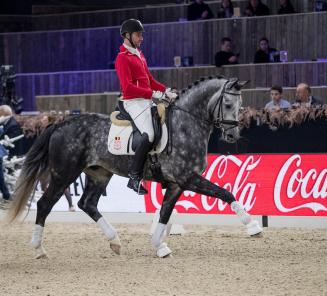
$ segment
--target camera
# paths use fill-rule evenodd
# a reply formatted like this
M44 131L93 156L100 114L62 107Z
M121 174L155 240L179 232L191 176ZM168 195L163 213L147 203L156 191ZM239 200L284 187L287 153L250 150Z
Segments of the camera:
M22 98L18 98L16 97L15 88L15 80L16 76L12 65L2 65L0 68L1 91L0 102L1 105L9 105L14 111L17 114L21 113L23 109L23 100Z

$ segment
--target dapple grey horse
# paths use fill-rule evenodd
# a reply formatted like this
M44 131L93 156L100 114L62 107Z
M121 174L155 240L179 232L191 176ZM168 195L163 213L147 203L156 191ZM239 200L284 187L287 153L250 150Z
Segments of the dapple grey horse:
M258 235L262 230L257 221L253 220L231 193L205 179L201 174L206 169L208 140L214 126L221 128L223 137L230 142L234 142L239 138L238 115L241 104L241 89L245 83L235 78L230 80L220 77L210 77L196 82L187 89L183 90L179 97L168 109L169 142L166 148L158 157L162 172L160 180L151 169L149 159L145 164L143 176L145 180L151 180L163 182L167 189L162 203L159 222L152 237L151 242L158 257L165 257L172 252L164 241L165 229L178 198L184 190L192 191L205 195L218 198L231 205L232 209L246 226L249 235ZM85 212L97 223L109 240L111 249L116 253L120 253L121 244L116 230L98 211L97 204L111 177L115 174L126 177L133 156L119 156L110 154L107 149L107 138L111 123L108 116L97 114L85 114L67 119L62 122L48 127L40 136L31 148L26 157L13 197L14 201L9 214L9 218L12 222L23 210L38 180L50 173L50 182L48 187L37 203L36 223L31 243L38 251L40 257L46 255L42 245L42 238L46 218L67 187L84 171L87 180L84 192L78 203L79 208Z

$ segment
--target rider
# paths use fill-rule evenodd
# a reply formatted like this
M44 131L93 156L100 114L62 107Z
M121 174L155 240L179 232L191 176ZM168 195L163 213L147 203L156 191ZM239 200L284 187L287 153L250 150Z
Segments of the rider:
M135 191L139 194L143 195L148 192L142 185L143 168L147 155L151 148L154 138L154 133L151 114L152 98L158 100L165 99L172 100L176 98L177 94L172 92L163 85L154 79L150 73L143 53L139 49L142 41L144 29L142 24L139 20L133 19L125 20L120 29L120 34L124 40L115 62L115 67L120 83L124 108L130 115L142 136L139 145L136 149L134 159L129 171L129 181L127 186Z

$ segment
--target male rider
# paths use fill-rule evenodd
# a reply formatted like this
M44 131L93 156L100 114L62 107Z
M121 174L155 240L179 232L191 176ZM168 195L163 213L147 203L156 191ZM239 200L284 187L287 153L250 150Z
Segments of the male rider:
M142 136L139 145L136 149L134 159L129 171L129 181L127 186L137 192L138 194L143 195L148 192L142 185L143 168L147 155L151 148L154 140L154 133L151 114L152 98L159 100L163 99L174 100L177 95L169 90L162 84L155 80L150 73L143 53L139 49L142 41L144 29L142 23L138 20L131 19L124 21L120 29L120 34L124 40L115 62L115 67L120 83L124 108L128 112Z

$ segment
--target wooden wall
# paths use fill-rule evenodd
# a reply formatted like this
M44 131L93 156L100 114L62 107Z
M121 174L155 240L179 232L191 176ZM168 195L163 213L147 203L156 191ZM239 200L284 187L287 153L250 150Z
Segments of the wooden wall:
M117 92L109 92L105 94L101 93L88 94L68 95L36 96L36 102L37 110L41 112L54 110L64 112L67 110L80 110L83 112L91 112L109 114L115 110L119 93ZM242 91L243 103L243 107L252 107L260 109L264 107L266 103L270 101L269 88L264 89L246 89ZM316 97L321 98L326 105L327 103L327 86L323 87L312 87L312 94ZM294 99L295 88L284 88L283 98L286 99L292 103Z
M284 64L280 63L272 65L268 64L256 65L226 66L221 68L211 67L152 69L153 76L168 86L173 86L182 89L202 77L206 77L212 75L223 75L227 77L237 77L241 80L251 80L246 88L270 87L274 84L278 84L284 86L294 87L301 82L306 82L313 86L320 86L327 85L327 62L322 63L314 62L289 64ZM40 95L59 95L108 92L119 91L119 85L115 70L105 70L103 71L67 72L59 73L29 74L18 75L16 82L17 95L24 98L24 106L25 110L36 110L35 96Z
M121 24L123 20L130 18L136 18L145 23L175 22L187 16L187 4L170 4L172 5L149 6L138 8L129 8L110 10L106 10L91 12L84 12L49 15L35 15L28 18L11 17L12 24L7 27L1 25L6 17L0 16L0 28L5 32L39 30L49 30L98 27L117 26ZM303 1L297 0L293 2L296 11L301 13L306 12L312 12L314 0L305 0ZM271 14L276 14L279 6L279 1L275 0L264 1L271 9ZM222 1L210 1L208 3L212 10L215 17ZM240 7L242 13L244 11L248 1L246 0L233 0L234 7ZM48 13L52 13L59 9L63 9L63 6L48 6ZM39 6L43 13L47 13L45 6ZM75 6L79 10L79 6ZM71 7L67 9L73 9Z
M240 63L251 63L260 37L265 36L269 39L272 46L282 50L288 50L288 56L290 61L295 59L308 60L327 57L327 47L324 42L327 38L327 12L317 13L278 16L215 20L191 22L158 24L144 26L147 32L142 48L150 66L168 67L173 65L173 56L193 56L195 65L213 65L215 52L219 49L219 40L225 36L229 36L235 41L235 52L240 52ZM0 34L0 64L13 64L17 73L26 73L107 69L116 57L121 40L118 27L111 28L25 33Z
M109 93L98 93L88 94L66 95L40 96L36 96L36 110L41 112L52 111L59 111L64 112L67 110L79 110L82 112L91 112L109 114L114 111L117 103L119 92L111 92Z

